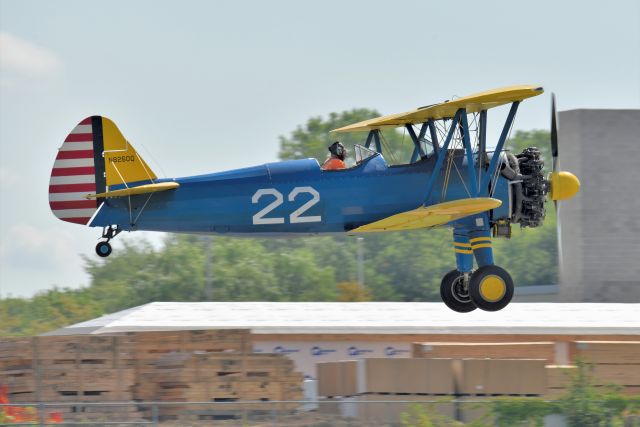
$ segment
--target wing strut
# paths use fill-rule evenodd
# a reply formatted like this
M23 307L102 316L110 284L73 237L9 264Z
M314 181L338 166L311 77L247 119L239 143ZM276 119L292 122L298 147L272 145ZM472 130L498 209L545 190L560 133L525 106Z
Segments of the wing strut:
M488 189L489 181L494 174L502 149L504 145L517 111L520 102L513 102L498 142L494 151L494 154L491 159L489 167L485 174L480 187L483 194L488 194Z
M376 151L381 154L382 154L382 147L380 137L380 131L379 129L375 129L370 131L367 137L367 139L365 143L365 148L369 148L373 140L374 143L375 142Z

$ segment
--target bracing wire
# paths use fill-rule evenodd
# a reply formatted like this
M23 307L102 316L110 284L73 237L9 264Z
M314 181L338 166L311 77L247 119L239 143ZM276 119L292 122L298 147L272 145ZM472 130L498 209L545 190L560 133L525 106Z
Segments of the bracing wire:
M153 161L155 165L157 165L164 178L168 177L165 171L160 163L153 155L151 151L147 149L145 145L141 143L142 148L145 150L145 154L149 155L149 156Z
M389 156L391 161L395 164L399 163L393 151L390 146L390 145L387 141L382 132L379 132L381 143L385 150L389 152Z
M494 155L499 155L499 161L497 165L496 169L492 178L492 185L490 197L494 197L493 196L495 192L496 188L495 182L496 184L504 160L502 156L501 157L501 152L494 151ZM510 140L514 122L513 120L510 125L509 130L507 137L503 146L503 150L505 150Z

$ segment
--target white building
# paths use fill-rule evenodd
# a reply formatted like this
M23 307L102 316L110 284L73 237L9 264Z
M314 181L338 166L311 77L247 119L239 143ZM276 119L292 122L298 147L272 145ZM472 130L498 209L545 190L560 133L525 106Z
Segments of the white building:
M499 312L485 312L478 310L465 314L453 312L441 303L378 302L343 303L249 302L211 302L189 303L156 302L129 309L63 328L45 335L108 334L142 331L216 329L251 329L255 352L283 352L295 361L298 369L311 377L315 377L315 363L367 357L411 357L411 343L417 342L452 341L477 342L556 341L556 363L568 363L568 341L576 340L640 340L640 304L597 304L513 303Z

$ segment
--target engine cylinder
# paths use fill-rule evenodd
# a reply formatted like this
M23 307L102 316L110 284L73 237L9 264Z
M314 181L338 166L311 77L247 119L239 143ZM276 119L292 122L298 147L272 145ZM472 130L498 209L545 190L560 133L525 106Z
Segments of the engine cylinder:
M520 211L518 216L514 218L514 222L518 222L523 227L537 227L543 224L545 216L545 202L549 186L543 172L544 163L539 150L535 147L529 147L516 156L522 181L520 203Z

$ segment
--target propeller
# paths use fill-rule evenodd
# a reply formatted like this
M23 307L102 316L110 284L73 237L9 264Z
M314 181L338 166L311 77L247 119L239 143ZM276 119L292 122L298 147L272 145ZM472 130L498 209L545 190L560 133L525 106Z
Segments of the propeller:
M553 92L551 95L551 141L552 163L552 171L557 173L558 165L558 147L557 124L557 115L556 108L555 95Z
M580 183L577 177L572 173L565 171L560 171L558 148L558 136L557 115L555 98L555 94L552 93L551 118L551 125L550 136L552 159L552 171L549 177L551 191L548 196L553 200L557 213L558 207L558 201L571 198L579 191Z
M552 160L552 172L557 172L559 166L558 163L558 146L557 123L557 113L556 106L555 93L551 92L551 123L550 136ZM558 201L554 199L553 201L555 210L556 212L556 216L559 216L559 210Z
M551 92L551 122L550 137L552 161L552 173L557 172L559 166L558 157L557 113L556 106L555 93ZM562 242L561 238L562 234L561 230L560 209L558 200L553 200L556 217L556 225L558 248L558 260L559 276L561 276L564 269L564 263L562 251Z
M560 207L559 200L568 199L576 195L580 188L580 183L577 177L572 173L565 171L560 171L558 147L558 133L557 116L555 94L551 93L551 123L550 136L552 160L552 171L549 175L550 189L549 198L553 200L556 214L557 227L559 264L560 274L562 274L563 268L563 262L561 236L561 228Z

